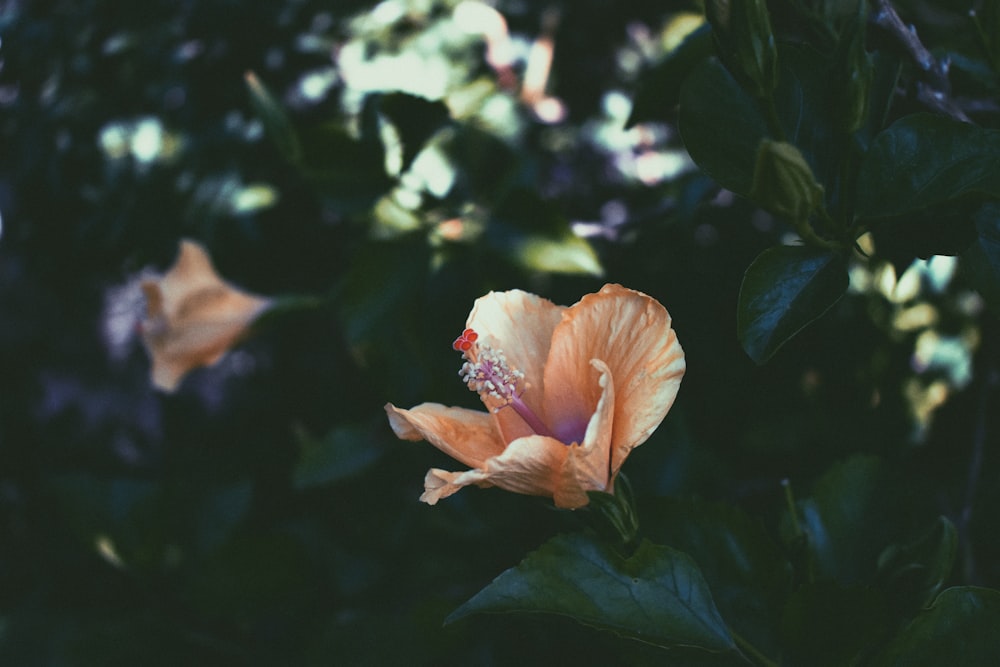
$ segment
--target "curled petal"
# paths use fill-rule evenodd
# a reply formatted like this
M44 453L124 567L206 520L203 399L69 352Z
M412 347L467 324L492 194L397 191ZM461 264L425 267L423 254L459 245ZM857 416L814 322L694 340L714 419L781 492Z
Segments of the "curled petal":
M578 423L582 416L596 409L596 393L591 380L591 359L603 360L613 379L615 392L610 473L612 479L632 449L645 441L666 415L676 396L685 368L684 355L672 328L669 314L654 298L618 285L606 285L600 292L586 296L568 309L554 332L546 372L546 411L550 420L569 424Z
M482 468L488 459L504 452L504 444L493 418L489 413L461 408L449 407L436 403L424 403L408 410L398 408L388 402L385 407L391 426L398 438L409 440L425 439L447 455L471 467Z
M488 460L485 467L486 479L492 484L506 490L522 494L553 497L561 485L560 473L566 460L568 449L562 442L546 436L532 435L511 442L503 453Z
M487 480L487 473L480 470L470 470L463 472L450 472L439 469L430 469L426 475L424 483L425 487L424 493L420 496L420 500L430 505L434 505L440 500L454 494L462 488L471 484L482 486L491 486Z
M588 424L582 442L568 446L567 458L560 475L560 484L554 496L555 504L560 507L575 508L588 504L587 491L610 491L614 479L610 469L612 432L615 396L613 380L607 367L601 360L595 360L591 363L600 375L593 383L601 388L602 392L596 408Z

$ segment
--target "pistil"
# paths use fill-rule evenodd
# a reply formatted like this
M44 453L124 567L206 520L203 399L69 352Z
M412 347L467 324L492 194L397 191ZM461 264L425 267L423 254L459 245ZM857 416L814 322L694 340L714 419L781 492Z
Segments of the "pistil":
M524 373L509 365L502 350L492 348L488 343L478 343L478 335L473 329L466 329L453 343L453 349L461 352L466 360L459 373L470 390L477 392L487 406L495 412L510 406L536 434L556 438L554 434L524 401L521 397L525 390Z

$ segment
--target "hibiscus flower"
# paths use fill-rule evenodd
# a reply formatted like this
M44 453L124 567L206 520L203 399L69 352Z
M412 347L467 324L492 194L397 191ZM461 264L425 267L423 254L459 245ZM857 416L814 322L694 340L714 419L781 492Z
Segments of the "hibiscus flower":
M460 373L469 388L480 395L487 412L426 402L408 410L385 405L390 424L397 436L407 440L426 440L471 469L459 473L435 469L428 471L421 500L431 505L469 485L494 486L518 493L551 497L559 508L577 508L588 504L587 491L613 492L614 480L630 452L649 438L672 406L687 364L665 307L646 294L612 284L566 308L524 291L492 292L476 300L465 330L453 344L466 360Z
M173 266L160 279L143 281L142 288L146 300L147 316L140 325L143 340L152 360L151 378L155 387L169 392L174 391L184 376L195 368L213 364L220 360L229 349L245 336L254 320L272 304L271 300L243 292L223 281L216 272L205 249L195 241L183 240L180 245L180 252Z

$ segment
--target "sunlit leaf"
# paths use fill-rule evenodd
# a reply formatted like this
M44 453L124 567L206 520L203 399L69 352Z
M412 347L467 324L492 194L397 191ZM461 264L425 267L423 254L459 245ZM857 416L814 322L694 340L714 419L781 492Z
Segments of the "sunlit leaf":
M848 285L847 265L843 256L832 251L802 246L781 246L766 250L758 256L747 270L740 290L737 320L737 333L745 351L756 363L763 364L786 342L809 323L822 315L843 295Z
M584 535L557 536L528 556L520 565L505 572L449 616L447 623L480 612L542 612L569 616L582 623L615 632L623 636L662 646L693 646L712 651L731 651L735 644L714 604L708 587L694 562L685 553L644 541L630 558L624 558L607 545Z

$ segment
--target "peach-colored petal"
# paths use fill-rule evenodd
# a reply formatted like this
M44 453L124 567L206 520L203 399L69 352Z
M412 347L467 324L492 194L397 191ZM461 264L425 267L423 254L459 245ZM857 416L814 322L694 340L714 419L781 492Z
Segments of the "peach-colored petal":
M503 453L486 461L485 470L486 475L485 480L498 487L517 493L552 497L560 486L560 473L565 463L568 452L566 445L552 438L538 435L532 435L512 441Z
M420 499L432 505L441 499L450 496L465 486L473 484L480 486L496 486L505 490L521 494L552 497L557 493L560 483L560 472L564 467L568 451L567 447L557 440L543 436L534 435L513 441L503 453L487 460L484 467L461 472L449 472L432 468L425 477L425 490ZM582 505L587 499L584 493Z
M478 333L481 341L503 351L509 364L523 373L527 387L522 397L526 404L544 419L542 412L544 389L544 369L553 330L560 321L565 308L535 295L519 290L492 292L476 300L466 324ZM514 411L505 409L495 413L504 438L508 442L534 433Z
M143 340L152 358L152 383L160 389L173 392L185 374L196 367L214 364L247 333L252 322L272 304L271 300L246 293L228 285L215 273L207 254L197 243L183 240L178 258L173 267L160 279L143 281L142 286L147 306L147 318L142 322Z
M430 505L434 505L441 499L452 495L466 486L473 484L480 486L488 486L492 485L487 481L488 473L475 469L462 472L450 472L439 469L430 469L425 477L425 490L419 499Z
M594 381L602 390L597 406L588 424L582 442L568 446L567 458L561 473L559 487L553 497L557 506L573 508L588 504L587 491L610 491L613 481L610 470L611 460L611 440L614 414L615 396L613 380L607 366L601 360L593 360L592 364L598 374Z
M482 468L490 458L501 454L504 450L504 443L493 419L489 413L461 408L449 407L436 403L424 403L408 410L398 408L390 403L384 406L391 426L398 437L408 440L425 439L447 455L473 468Z
M568 309L554 332L546 372L546 413L554 429L579 428L580 419L596 406L590 361L598 358L606 363L614 382L615 402L612 436L611 475L612 479L631 450L645 441L662 420L674 401L685 369L684 354L672 329L670 315L656 300L644 294L615 285L605 285L600 292L586 296Z

